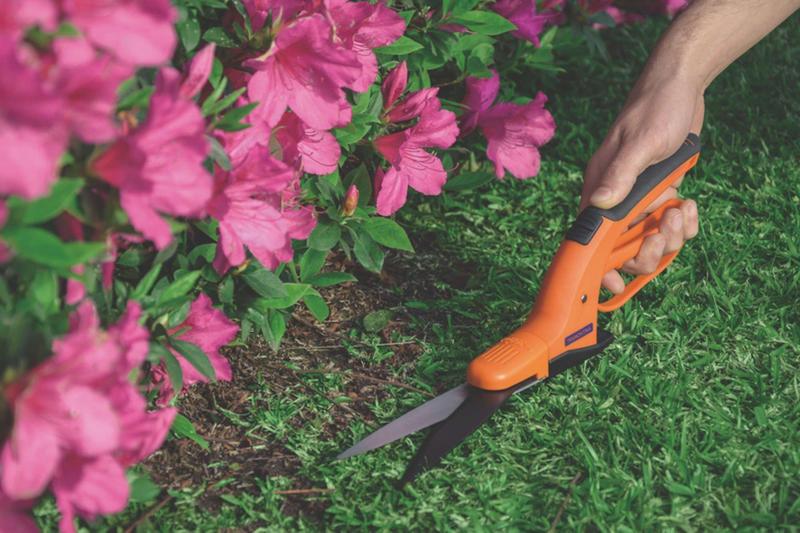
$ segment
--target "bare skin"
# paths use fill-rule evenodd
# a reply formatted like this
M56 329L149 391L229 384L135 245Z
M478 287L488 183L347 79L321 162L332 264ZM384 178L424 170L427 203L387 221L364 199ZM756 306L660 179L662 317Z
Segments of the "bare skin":
M800 0L695 0L671 25L661 38L601 146L592 157L586 169L581 208L590 204L607 209L619 203L630 191L637 177L646 167L663 159L675 152L689 133L700 133L704 116L704 92L717 75L799 8ZM698 210L694 200L686 200L680 209L670 209L665 214L659 232L646 239L637 257L625 264L622 271L632 274L645 274L653 272L664 255L678 249L698 233ZM614 293L621 293L626 285L619 271L610 271L603 277L603 285ZM647 208L649 213L667 200L678 196L678 183Z

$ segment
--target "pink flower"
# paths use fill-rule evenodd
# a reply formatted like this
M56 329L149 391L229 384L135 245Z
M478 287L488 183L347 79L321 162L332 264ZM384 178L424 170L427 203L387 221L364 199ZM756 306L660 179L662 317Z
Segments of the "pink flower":
M214 135L224 147L233 167L236 167L243 162L255 147L264 147L276 150L283 150L279 143L271 142L273 128L268 125L268 119L263 106L258 106L241 121L249 125L248 129L232 132L217 130ZM237 102L237 106L244 106L252 102L242 95Z
M352 110L344 97L343 87L355 88L363 70L356 53L332 41L332 27L322 14L315 14L297 20L283 27L278 33L269 50L263 56L246 61L245 66L256 69L248 85L248 96L251 101L260 101L264 109L264 117L270 127L279 121L287 106L293 110L304 123L317 130L326 130L349 123Z
M114 121L119 84L133 74L133 69L116 61L106 55L98 55L95 51L85 40L77 38L61 38L54 42L58 73L56 86L63 99L64 118L69 128L83 140L89 143L99 143L111 141L119 133Z
M204 136L205 122L197 106L181 94L180 73L170 68L159 70L146 121L131 133L118 140L94 161L91 169L103 179L119 189L122 208L127 212L133 226L162 250L173 239L169 225L158 213L188 217L201 217L212 192L212 178L202 165L209 147Z
M281 148L279 158L286 163L311 174L324 175L334 172L338 167L338 162L341 155L341 149L337 140L330 132L317 130L308 126L293 112L286 112L274 130L275 137Z
M5 38L0 38L0 161L0 195L18 195L29 200L46 195L57 176L59 161L68 139L68 132L61 119L63 102L55 92L47 87L44 76L30 55L29 50L17 47L14 42Z
M391 44L403 35L406 25L404 19L393 10L387 7L382 0L375 4L367 2L353 2L345 0L326 0L327 8L331 18L334 22L335 36L346 48L355 52L362 67L361 74L352 86L353 90L360 92L367 91L377 77L378 71L378 62L373 49Z
M29 509L31 506L31 502L23 501L15 501L8 498L0 489L0 531L6 532L27 533L37 533L39 530L34 519L30 516Z
M62 530L72 531L71 518L75 512L86 517L122 510L127 500L128 486L123 469L152 452L164 439L176 411L168 409L147 413L145 401L129 378L131 371L142 364L148 351L148 333L139 323L141 312L137 303L131 302L118 323L104 332L99 329L99 321L91 302L84 302L71 318L71 331L53 343L53 355L21 379L11 384L5 391L6 400L14 415L14 427L0 454L0 481L4 493L13 500L27 500L37 497L51 482L57 505L63 514Z
M536 0L499 0L490 7L492 9L512 22L518 29L511 34L516 37L527 40L538 47L540 43L539 36L547 23L553 23L555 15L551 13L541 13L537 14L536 4Z
M76 514L90 520L102 514L111 514L121 512L126 506L129 496L129 486L123 466L109 455L103 455L89 459L69 454L61 462L58 476L53 479L52 488L58 507L61 512L60 529L63 533L75 532L74 521Z
M62 7L67 17L94 45L111 53L125 63L138 66L152 66L164 63L171 58L176 44L176 35L173 25L177 19L177 13L168 0L75 0L62 2Z
M243 0L242 2L246 9L252 25L253 30L257 32L262 29L267 19L271 15L275 21L284 21L289 20L302 10L310 2L307 0Z
M464 136L470 133L477 127L481 114L485 113L491 106L499 94L500 86L500 78L496 71L492 69L492 77L486 78L468 77L466 81L466 91L463 103L466 109L460 120L461 135Z
M188 66L185 78L181 85L180 92L181 96L185 98L192 98L200 92L208 80L213 66L214 56L216 48L215 44L211 43L195 54Z
M408 69L407 64L404 60L392 70L388 74L384 80L381 89L383 97L384 111L391 109L405 91L408 81Z
M57 9L53 1L49 0L4 0L2 9L0 9L0 39L8 37L15 41L20 39L24 34L26 29L37 24L47 31L53 31L57 25Z
M406 66L401 63L387 78L383 85L384 100L388 105L385 117L390 123L405 122L418 117L419 121L413 126L404 130L379 137L373 142L376 148L392 167L382 176L376 202L378 214L389 216L405 204L408 186L426 195L439 195L448 176L440 159L425 149L430 148L447 148L453 145L458 135L455 115L451 112L441 109L441 104L437 97L438 88L425 89L410 94L404 99L395 103L396 98L405 88Z
M538 148L549 141L555 133L555 123L553 117L544 107L547 97L541 92L528 104L501 103L491 106L499 91L499 79L494 72L493 77L486 79L468 78L464 102L469 108L462 118L462 124L465 131L471 131L477 124L488 141L487 150L487 157L494 162L497 178L503 178L507 169L517 179L526 179L534 176L538 173L540 165L540 156Z
M231 267L241 265L246 260L245 245L264 267L274 269L282 262L290 261L293 256L291 240L308 238L316 223L313 208L298 206L295 172L283 163L274 159L265 147L257 147L252 149L247 157L230 172L217 171L215 193L208 205L208 213L219 221L219 239L214 266L218 272L223 273Z
M232 377L231 368L227 359L219 353L220 348L233 340L238 332L238 326L227 318L224 313L212 307L212 303L209 297L201 293L192 304L188 315L184 322L169 333L182 332L175 338L198 345L208 357L211 364L214 369L217 381L230 381ZM195 369L196 368L177 352L173 350L182 370L184 390L193 384L209 382L207 378ZM166 369L163 364L153 368L154 382L160 383L161 388L159 398L159 404L166 404L173 397L174 393L166 373Z

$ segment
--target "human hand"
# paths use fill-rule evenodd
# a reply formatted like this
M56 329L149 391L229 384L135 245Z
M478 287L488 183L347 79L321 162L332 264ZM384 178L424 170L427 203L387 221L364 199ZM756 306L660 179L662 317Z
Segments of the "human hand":
M668 157L678 149L689 133L699 133L703 123L704 105L702 91L692 83L677 77L663 78L645 75L640 79L600 147L590 160L585 173L581 209L590 204L602 208L611 208L624 199L632 188L638 175L647 167ZM622 271L635 275L648 274L655 271L663 256L679 249L685 241L694 237L698 231L698 215L696 203L692 200L686 200L679 209L669 209L664 215L658 232L645 239L638 255L623 266ZM613 270L603 276L602 285L616 294L624 291L625 283L619 271ZM637 222L668 200L678 196L679 180L646 209Z

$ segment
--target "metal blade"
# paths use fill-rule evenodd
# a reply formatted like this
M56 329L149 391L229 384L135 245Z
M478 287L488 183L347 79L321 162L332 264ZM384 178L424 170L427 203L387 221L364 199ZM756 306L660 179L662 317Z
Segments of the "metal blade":
M364 453L377 448L444 420L454 412L462 403L467 398L470 388L467 384L462 384L432 399L380 428L337 456L337 460L343 459Z
M431 431L417 453L411 461L399 483L401 487L413 479L422 472L434 466L448 453L462 442L484 422L514 394L541 382L543 380L529 380L514 387L501 391L490 391L469 387L468 396L449 418Z

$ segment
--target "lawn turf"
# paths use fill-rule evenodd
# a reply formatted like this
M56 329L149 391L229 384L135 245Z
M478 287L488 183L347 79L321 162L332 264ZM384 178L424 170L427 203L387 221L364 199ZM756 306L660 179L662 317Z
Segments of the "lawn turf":
M628 530L787 529L800 521L800 194L800 19L797 15L721 76L708 92L704 155L683 188L684 195L698 200L701 231L668 270L623 309L602 319L617 341L601 356L513 400L443 462L443 466L422 476L403 493L392 486L421 441L422 434L346 462L329 462L331 457L377 426L428 399L421 394L395 387L393 397L370 405L374 421L350 423L330 439L322 432L342 377L307 376L318 394L300 388L286 390L278 403L286 408L269 416L254 408L239 420L267 437L281 438L302 461L298 474L312 486L333 491L299 497L274 494L292 483L282 477L253 480L257 490L228 493L213 510L198 504L203 486L171 491L174 498L140 524L142 530L296 529L531 530ZM583 59L558 78L535 73L558 124L556 139L544 149L541 174L533 180L494 182L475 191L416 201L400 215L420 253L413 261L437 263L448 298L416 298L399 311L424 349L418 359L397 370L408 385L438 392L462 382L467 361L518 324L527 312L543 274L576 210L583 166L613 118L662 24L650 22L606 34L611 62ZM96 524L97 529L125 527L148 509L148 503ZM288 498L325 509L320 515L284 513ZM318 421L296 429L284 423L300 411ZM54 523L52 504L37 511L44 525ZM380 352L352 349L353 357L380 358ZM255 394L276 394L265 387Z

